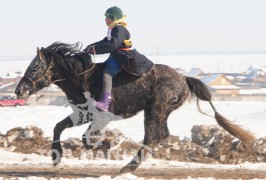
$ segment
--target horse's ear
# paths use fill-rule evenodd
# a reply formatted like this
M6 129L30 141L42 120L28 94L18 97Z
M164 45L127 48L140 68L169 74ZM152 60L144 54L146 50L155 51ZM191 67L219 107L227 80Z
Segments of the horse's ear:
M45 61L45 56L43 52L38 48L40 47L37 47L37 54L42 61Z

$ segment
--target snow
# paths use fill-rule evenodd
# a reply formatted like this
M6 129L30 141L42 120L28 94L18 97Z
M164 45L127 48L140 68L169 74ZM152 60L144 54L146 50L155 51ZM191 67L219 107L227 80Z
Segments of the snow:
M56 124L65 117L69 115L72 111L71 107L57 106L22 106L17 108L11 107L6 107L0 108L0 132L5 133L10 129L17 127L36 126L40 128L44 131L44 136L52 137L53 133L53 129ZM266 102L213 102L219 112L229 119L253 132L258 137L265 137L266 133L265 129L266 125ZM189 102L186 102L180 109L173 112L169 117L168 124L171 134L180 136L180 138L186 137L190 138L190 131L193 125L206 124L216 124L216 122L213 118L200 114L196 109L196 103L193 101ZM243 168L248 169L257 169L266 170L266 163L245 163L237 165L206 164L190 163L174 161L169 161L150 159L140 166L146 168L152 167L156 164L160 163L162 168L202 168L233 169L239 169ZM42 166L51 166L51 158L33 154L22 154L0 150L0 165L11 165L13 164L24 165L28 164ZM111 122L107 127L111 129L117 128L122 131L125 135L135 141L141 141L144 135L143 118L143 112L141 112L133 118ZM62 165L82 166L88 164L93 165L103 165L122 166L129 162L131 156L121 161L105 160L71 159L62 158ZM62 134L62 139L64 140L70 137L74 137L81 138L88 126L89 125L83 125L83 126L66 129ZM209 114L213 114L210 107L208 103L202 102L200 104L203 110ZM118 176L114 179L138 179L140 178L130 174ZM112 179L108 176L102 176L97 179ZM30 177L27 179L33 179L37 177Z
M262 88L260 89L240 89L239 92L241 94L253 94L251 95L258 94L266 94L266 88Z
M22 106L20 107L4 107L0 108L0 132L5 133L9 130L15 127L37 126L44 131L44 136L49 137L53 137L53 129L57 123L72 113L71 107L59 106ZM238 124L248 129L259 137L266 137L266 133L265 129L266 125L266 102L254 102L250 101L240 102L214 102L214 104L219 113ZM217 124L214 118L209 117L198 112L196 108L196 103L193 101L187 101L180 109L173 112L169 117L168 122L168 126L171 134L180 136L180 138L186 137L190 138L190 131L194 125L205 124ZM125 120L114 121L108 124L107 128L112 129L117 128L123 132L128 137L135 141L139 141L143 140L144 134L144 113L142 112L133 117ZM70 137L74 137L81 138L83 133L85 132L88 126L87 124L80 126L67 129L62 133L61 139L64 140ZM200 102L201 109L211 115L214 114L209 104L205 102Z
M261 66L265 66L266 64L265 57L266 59L266 54L236 54L232 55L228 54L218 55L198 55L194 54L196 55L175 55L153 56L148 56L153 62L158 63L165 64L175 68L180 67L178 68L186 69L187 71L194 67L200 68L203 72L208 73L222 73L220 72L227 73L238 73L243 72L248 69L250 65L254 65L256 67Z
M151 158L141 164L140 168L154 168L155 166L160 169L179 168L184 168L189 169L193 172L193 169L217 169L221 170L221 169L225 170L232 169L236 170L240 169L255 170L266 170L266 163L250 163L248 162L236 165L211 164L192 163L173 161L159 160ZM41 156L33 154L22 154L0 150L0 166L6 165L10 165L14 164L18 166L29 165L35 165L39 167L52 167L52 163L50 157ZM58 168L61 166L68 166L83 167L88 165L93 166L103 167L107 165L112 165L112 167L121 167L127 164L130 159L120 160L85 160L71 159L67 159L63 157L60 164ZM84 179L114 179L118 180L123 179L145 179L131 174L132 173L128 173L112 178L109 176L102 176L98 178L81 178ZM39 179L42 177L29 177L27 179ZM200 179L198 178L192 178L188 177L187 179ZM211 179L209 178L199 178L202 179ZM160 164L160 167L157 165ZM63 178L66 179L68 178ZM1 180L1 176L0 179Z
M222 88L222 90L227 89L231 89L229 90L236 89L240 89L240 87L233 85L214 85L209 87L211 87L212 88L220 90L219 89L221 90Z
M266 170L266 163L252 163L248 162L240 164L235 165L213 164L209 164L193 163L173 161L159 160L151 158L141 164L140 168L150 168L156 165L160 164L160 169L173 167L178 168L186 168L193 169L204 168L209 169L207 168L220 169L241 169L258 170L258 169L262 170ZM53 166L50 157L42 156L34 154L23 154L11 152L3 150L0 150L0 165L10 165L14 164L19 165L36 165L46 167ZM97 166L112 165L112 167L121 167L127 164L131 158L125 158L125 160L90 160L66 159L64 156L61 161L62 166L84 166L88 165L93 166Z

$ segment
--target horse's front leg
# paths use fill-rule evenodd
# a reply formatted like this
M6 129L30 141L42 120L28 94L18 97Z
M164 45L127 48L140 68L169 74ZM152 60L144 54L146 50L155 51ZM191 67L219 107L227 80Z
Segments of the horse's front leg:
M73 122L69 116L63 120L56 124L55 128L54 129L54 135L51 149L52 151L52 158L54 166L55 166L60 162L62 155L63 152L60 141L60 137L63 130L70 127L73 127Z
M85 132L82 137L82 139L84 146L88 149L92 149L97 147L100 145L102 145L102 141L103 141L105 137L104 134L101 134L101 130L103 130L107 125L110 121L110 119L106 118L98 119L97 117L96 119L92 121L88 128Z

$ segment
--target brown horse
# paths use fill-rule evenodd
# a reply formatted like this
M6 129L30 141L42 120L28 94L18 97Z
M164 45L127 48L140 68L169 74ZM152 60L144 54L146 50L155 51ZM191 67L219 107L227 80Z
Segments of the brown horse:
M190 94L195 94L197 98L205 101L209 101L215 113L215 118L219 125L221 126L231 134L243 141L254 141L254 136L221 116L215 109L211 102L211 95L206 85L197 79L181 75L172 68L165 65L156 64L154 68L150 73L140 77L131 75L122 71L113 78L112 100L109 111L116 115L123 117L125 119L133 116L140 111L144 110L144 114L145 118L144 123L145 132L143 146L139 151L134 159L126 166L120 172L126 172L135 170L141 163L143 154L149 153L144 146L153 147L169 136L169 131L167 125L167 120L170 113L178 108L183 104ZM19 98L27 99L31 95L38 92L41 89L48 86L53 83L60 87L65 93L68 99L74 104L81 104L86 102L83 92L89 91L95 100L99 100L102 89L102 74L105 64L103 63L93 63L90 56L81 52L78 43L72 45L60 43L54 43L46 48L37 49L37 54L27 69L24 76L16 88L15 92ZM61 157L62 149L59 141L62 131L67 128L73 127L74 125L69 116L57 124L54 129L54 135L52 149L58 152ZM56 165L59 161L56 152L51 155Z

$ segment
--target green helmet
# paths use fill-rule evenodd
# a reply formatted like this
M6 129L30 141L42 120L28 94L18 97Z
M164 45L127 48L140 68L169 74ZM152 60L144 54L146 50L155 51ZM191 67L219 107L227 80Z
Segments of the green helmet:
M121 19L123 17L123 13L121 9L119 7L115 6L111 7L108 9L107 10L105 13L105 16L110 19L113 20Z

